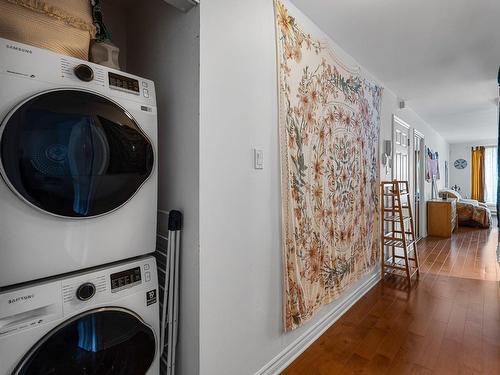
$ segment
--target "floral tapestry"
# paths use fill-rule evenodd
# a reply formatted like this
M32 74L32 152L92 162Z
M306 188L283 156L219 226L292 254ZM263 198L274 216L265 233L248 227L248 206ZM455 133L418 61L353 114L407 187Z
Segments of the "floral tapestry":
M379 257L380 236L379 217L379 156L378 152L382 88L362 76L358 67L350 68L339 61L329 46L307 33L282 2L275 0L278 52L280 96L280 137L283 223L284 275L284 323L286 331L295 329L309 319L322 306L338 298L344 290L376 267Z

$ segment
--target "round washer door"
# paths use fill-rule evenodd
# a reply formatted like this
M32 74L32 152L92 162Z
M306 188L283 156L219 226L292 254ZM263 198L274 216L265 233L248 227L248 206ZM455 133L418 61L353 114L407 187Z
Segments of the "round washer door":
M0 130L0 172L11 189L25 202L47 213L70 218L86 218L105 214L116 209L126 203L149 177L153 169L154 157L151 143L130 114L116 103L95 93L80 90L63 89L44 92L32 97L11 111L2 124Z
M14 371L12 375L103 375L129 375L146 374L154 359L156 350L156 341L154 333L137 315L125 309L113 308L105 308L87 312L64 323L53 330L36 344L26 355Z

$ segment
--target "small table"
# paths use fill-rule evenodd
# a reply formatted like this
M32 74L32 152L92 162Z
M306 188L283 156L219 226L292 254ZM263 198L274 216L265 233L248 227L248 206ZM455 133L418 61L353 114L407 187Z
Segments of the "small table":
M435 199L427 201L427 232L428 236L444 237L446 238L450 237L457 226L457 222L456 199L449 198L445 200L441 199Z

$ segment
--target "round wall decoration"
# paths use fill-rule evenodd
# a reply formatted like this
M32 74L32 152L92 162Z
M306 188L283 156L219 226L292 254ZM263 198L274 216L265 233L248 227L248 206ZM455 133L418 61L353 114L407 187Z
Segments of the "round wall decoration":
M454 163L454 167L458 169L463 169L467 167L467 161L463 159L456 159Z

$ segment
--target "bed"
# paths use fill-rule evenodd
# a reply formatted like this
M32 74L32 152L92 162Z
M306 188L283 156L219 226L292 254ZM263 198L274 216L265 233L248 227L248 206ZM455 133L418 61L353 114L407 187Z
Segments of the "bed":
M489 228L491 224L492 219L490 210L486 204L475 200L462 198L461 194L451 189L443 189L439 191L439 196L445 195L449 198L457 198L457 212L459 225L464 226L471 226L483 228Z

